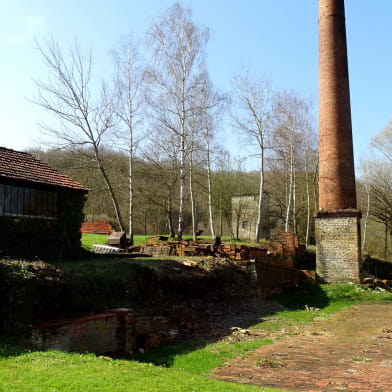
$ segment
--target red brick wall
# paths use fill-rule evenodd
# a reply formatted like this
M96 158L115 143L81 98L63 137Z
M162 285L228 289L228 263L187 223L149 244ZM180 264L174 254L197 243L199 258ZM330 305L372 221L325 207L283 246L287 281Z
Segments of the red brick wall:
M98 222L83 222L81 226L81 232L84 233L105 234L109 235L110 234L114 231L114 229L112 225L107 221L102 221Z
M261 254L256 257L256 268L258 287L264 297L272 294L281 292L289 288L297 285L305 276L303 272L295 268L296 258L303 251L303 247L299 243L298 238L294 233L286 232L278 232L269 238L270 242L268 252Z

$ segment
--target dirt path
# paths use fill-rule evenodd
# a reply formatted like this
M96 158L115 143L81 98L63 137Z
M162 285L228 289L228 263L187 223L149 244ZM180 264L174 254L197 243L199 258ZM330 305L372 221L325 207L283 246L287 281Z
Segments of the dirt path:
M326 320L318 321L306 326L299 335L275 340L273 345L262 347L245 357L233 361L217 369L216 378L232 382L279 388L296 391L328 392L332 391L361 392L371 392L392 391L392 303L370 303L356 306L346 311L338 313Z

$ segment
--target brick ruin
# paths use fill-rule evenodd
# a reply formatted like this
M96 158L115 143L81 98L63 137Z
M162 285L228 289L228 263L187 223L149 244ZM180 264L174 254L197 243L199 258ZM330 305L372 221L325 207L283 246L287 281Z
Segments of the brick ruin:
M120 308L84 317L72 318L40 323L32 327L31 345L37 349L42 350L54 349L71 352L93 352L98 354L109 353L129 353L139 348L151 349L163 344L167 344L174 341L178 333L173 327L169 318L160 316L148 316L137 314L132 309Z
M301 269L309 267L300 262L305 253L306 248L303 244L299 244L298 238L294 233L286 232L277 232L269 237L268 241L259 246L250 246L232 243L214 244L188 240L176 241L168 241L166 237L159 236L150 238L149 242L143 246L132 248L130 252L137 256L141 255L159 257L171 256L188 257L201 256L210 257L236 262L250 260L254 260L257 278L259 294L264 297L281 292L297 285L308 275ZM191 265L197 265L197 261L192 261Z
M357 208L353 150L349 85L346 36L344 0L319 0L319 211L316 217L317 275L320 280L327 283L340 282L359 282L360 240L360 212Z
M181 256L174 262L177 266L172 267L173 261L158 261L163 267L166 263L170 287L182 287L181 294L173 288L178 308L174 309L171 297L165 298L171 305L164 311L165 305L160 302L159 309L164 315L147 308L145 313L141 307L138 312L127 308L113 309L87 316L35 322L32 326L30 344L40 350L57 349L67 351L105 353L125 353L141 349L148 349L172 342L184 335L184 330L205 327L199 319L200 326L194 326L194 315L188 314L189 300L193 305L199 302L205 304L202 309L210 302L211 296L222 295L221 299L249 298L256 295L265 297L294 287L308 275L301 270L300 261L305 251L305 247L299 244L297 236L292 233L275 233L263 246L253 247L237 244L221 244L217 246L189 241L167 241L167 237L152 237L146 246L134 249L140 254L144 250L144 255L174 253ZM194 285L202 293L194 292L190 285ZM187 259L186 256L193 256L196 254L204 256ZM120 254L119 257L129 257L130 254ZM158 293L163 287L154 286ZM184 286L190 292L184 294Z
M99 234L110 235L114 230L114 229L110 222L106 221L98 221L96 222L83 222L81 225L81 233L95 234Z

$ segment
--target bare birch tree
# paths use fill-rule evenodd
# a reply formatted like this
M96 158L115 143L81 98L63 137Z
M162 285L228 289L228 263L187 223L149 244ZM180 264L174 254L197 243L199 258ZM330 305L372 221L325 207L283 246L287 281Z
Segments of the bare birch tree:
M290 220L292 220L292 231L297 235L297 173L301 168L301 166L306 166L305 172L308 170L306 152L304 155L304 149L308 152L308 145L301 139L311 137L311 133L309 133L309 107L304 99L294 92L282 92L277 95L276 100L276 115L275 142L277 147L276 151L284 166L286 174L286 201L285 224L285 231L290 231ZM305 188L307 189L308 204L307 211L309 222L310 206L310 197L309 188ZM300 164L306 160L306 164ZM306 174L306 181L308 180Z
M94 89L92 81L92 57L91 52L85 56L76 42L69 50L66 57L63 51L54 40L46 42L43 46L37 43L37 47L48 72L47 81L41 80L35 80L37 92L32 101L55 116L58 121L54 127L42 123L43 132L50 137L56 147L71 150L76 148L85 152L86 156L96 164L104 180L105 186L111 197L114 211L120 230L124 230L119 204L107 171L104 152L104 145L115 124L114 112L115 104L115 97L103 83L100 88Z
M133 246L134 228L134 172L133 168L137 145L141 137L141 127L144 98L143 93L143 70L137 41L131 35L123 39L117 50L113 51L113 54L116 66L116 76L115 81L117 100L116 113L122 125L121 134L125 134L128 158L129 170L128 180L129 190L129 243ZM124 141L124 138L119 139Z
M391 168L392 158L392 121L390 120L387 126L373 138L370 145L376 153L382 153L377 155L377 159L367 160L362 163L366 188L366 192L368 192L369 207L368 209L371 216L378 222L384 225L384 252L383 256L386 260L388 253L388 235L392 235L392 172ZM367 226L367 217L365 221Z
M185 192L187 145L187 141L189 130L189 119L192 113L193 96L197 95L200 70L203 63L205 46L208 40L208 30L199 28L192 20L191 10L175 3L158 22L153 24L149 33L149 43L153 52L154 60L153 68L149 71L149 76L153 89L150 100L155 118L161 123L162 131L167 131L175 134L177 138L179 159L180 194L178 224L178 239L182 238L184 226Z
M369 167L370 175L370 197L371 201L370 206L370 213L376 220L384 225L385 229L384 254L384 258L387 259L388 251L388 235L392 235L392 173L390 163L380 162L372 162Z
M306 118L311 116L307 113L307 108L305 108L305 116L302 129L302 135L301 135L303 142L303 167L305 175L306 204L306 218L305 241L306 248L309 244L309 236L310 232L312 211L311 204L311 193L309 181L310 181L310 174L317 170L317 165L318 161L317 156L317 147L316 149L317 137L313 127L311 121ZM315 209L313 213L316 211Z
M363 255L366 249L367 232L369 219L370 209L370 185L367 181L364 185L365 190L366 194L366 207L363 226L362 241L361 248L361 252Z
M232 115L234 123L238 130L248 137L258 147L259 167L259 194L257 220L254 238L257 242L261 235L261 220L263 208L263 202L265 178L265 163L267 151L271 148L270 141L270 135L272 131L273 119L273 100L271 83L266 80L251 81L248 72L245 72L236 76L233 81L233 93L234 109Z
M212 156L213 148L212 144L214 139L214 133L217 127L216 124L223 110L223 105L225 101L225 97L214 91L212 83L206 71L202 77L203 79L201 85L200 95L201 117L202 138L204 141L204 148L205 162L207 173L207 188L208 210L210 230L211 236L214 241L216 238L215 221L214 216L212 194L213 183L211 171L212 171Z
M388 123L386 127L373 138L371 142L371 147L382 153L381 154L391 163L392 163L392 118Z
M177 150L175 143L176 135L168 133L164 133L156 131L149 134L146 143L143 147L143 156L145 164L145 171L141 180L143 184L143 197L148 199L151 205L159 206L166 214L166 225L168 233L171 238L175 237L174 218L174 204L178 198L176 193L179 178Z
M213 135L213 120L210 114L209 114L205 108L203 126L204 131L206 163L207 173L207 188L208 202L209 222L210 226L211 238L215 241L216 237L214 217L213 211L212 194L212 187L211 164L211 143ZM205 100L209 97L204 96ZM206 90L205 94L208 94Z
M200 117L197 111L192 114L189 123L190 133L188 143L188 153L189 175L189 193L191 208L192 230L192 237L195 242L197 238L196 233L197 229L196 214L195 195L194 190L194 167L195 153L198 147L197 144L197 134L201 131L199 126L200 122Z

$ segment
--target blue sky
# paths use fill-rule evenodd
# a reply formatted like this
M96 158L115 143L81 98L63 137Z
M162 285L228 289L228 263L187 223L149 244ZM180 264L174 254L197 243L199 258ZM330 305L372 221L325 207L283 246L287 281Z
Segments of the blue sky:
M45 71L33 41L52 37L66 47L76 36L83 48L93 49L95 77L110 77L111 63L109 52L122 36L130 32L142 36L148 28L173 2L168 0L72 0L63 1L43 0L0 0L0 114L1 120L0 145L16 149L32 148L41 137L38 123L46 118L46 113L27 100L34 95L33 78L45 78ZM318 49L317 12L318 0L183 0L181 4L192 7L195 22L210 29L211 38L207 47L207 62L211 77L216 87L222 90L229 90L232 76L242 67L248 68L252 76L269 78L277 89L296 89L315 102L315 116L317 116L317 53ZM392 114L392 51L391 28L392 0L387 0L346 0L346 13L354 143L356 161L367 154L370 139L384 127ZM225 137L224 133L233 134L228 124L221 131L222 140L232 140L227 147L236 155L240 154L240 149L235 141L235 136Z

